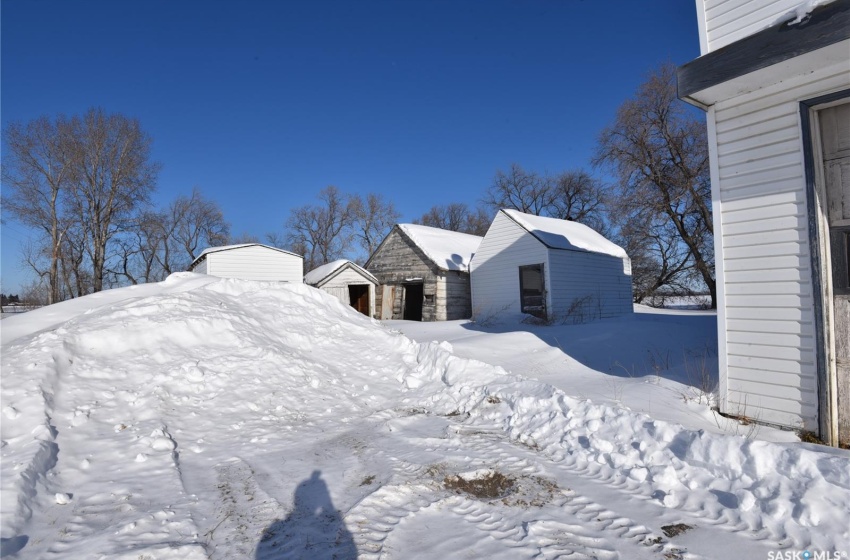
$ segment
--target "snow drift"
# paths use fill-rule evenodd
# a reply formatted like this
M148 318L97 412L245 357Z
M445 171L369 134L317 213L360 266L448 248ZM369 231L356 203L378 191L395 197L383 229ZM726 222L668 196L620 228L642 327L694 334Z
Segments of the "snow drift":
M653 519L684 518L703 528L703 542L688 541L691 550L716 550L717 534L744 534L762 550L810 548L827 551L850 551L850 462L845 454L690 431L625 410L573 398L557 389L480 362L454 357L449 344L418 344L339 303L336 299L310 287L218 279L180 272L161 284L115 290L2 321L2 532L4 557L166 558L299 557L328 557L356 549L360 556L412 557L414 541L421 557L445 555L439 544L450 531L449 514L485 524L490 545L503 537L511 542L505 558L531 556L558 540L542 529L556 523L582 531L561 519L578 500L575 485L586 479L588 497L631 516L621 538L647 553L678 550L662 538ZM497 467L538 488L572 485L559 508L503 502L467 502L442 488L439 477ZM298 495L325 495L322 525L296 525ZM422 545L424 536L399 520L426 512L446 525L446 534L430 534L432 548ZM609 539L610 522L582 542L587 551ZM642 557L611 543L606 557ZM484 547L465 532L454 545ZM321 540L310 532L336 534ZM389 523L389 507L400 513Z

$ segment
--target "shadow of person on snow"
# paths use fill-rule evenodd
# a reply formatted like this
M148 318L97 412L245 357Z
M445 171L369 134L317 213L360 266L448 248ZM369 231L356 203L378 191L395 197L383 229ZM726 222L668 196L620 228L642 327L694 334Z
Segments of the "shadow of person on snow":
M315 470L309 479L302 481L295 490L293 511L284 519L276 521L266 528L256 549L256 560L308 559L325 560L356 560L357 550L351 534L347 529L340 513L333 505L326 483L320 476L322 471Z

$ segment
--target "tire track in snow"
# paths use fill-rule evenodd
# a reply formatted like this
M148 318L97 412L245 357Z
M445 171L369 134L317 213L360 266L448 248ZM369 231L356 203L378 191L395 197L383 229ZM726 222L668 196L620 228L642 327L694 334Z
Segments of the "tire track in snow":
M257 543L269 537L262 531L272 525L275 521L284 517L285 509L258 486L254 471L242 458L234 458L229 461L215 466L216 484L219 499L210 527L202 534L210 559L253 558Z
M444 438L426 437L417 439L409 432L416 432L415 420L395 424L397 435L410 443L424 447L423 451L444 457L444 461L433 466L411 463L395 456L390 458L397 482L382 487L360 501L345 517L362 558L392 558L411 557L410 541L416 540L420 519L443 524L449 530L459 527L479 533L479 539L490 543L497 542L504 557L524 557L532 550L538 558L590 558L611 559L620 557L618 550L628 550L627 558L647 557L664 549L650 529L569 490L560 489L549 479L539 476L545 470L539 463L548 459L525 447L519 449L509 442L505 450L506 435L499 430L470 428L448 421ZM490 501L453 493L443 485L445 477L484 466L515 478L518 488L514 495ZM616 550L606 543L617 542ZM432 550L434 542L424 545ZM411 429L405 434L404 425Z
M462 526L479 531L486 542L497 541L511 556L522 557L528 550L537 550L533 557L544 558L673 558L714 557L714 550L686 550L678 539L668 539L659 532L662 525L685 522L695 527L694 531L722 531L729 550L764 552L768 549L764 534L743 533L749 528L719 519L706 519L703 512L666 507L658 501L643 495L639 484L598 465L584 464L568 455L553 455L532 445L512 440L497 426L467 425L448 418L443 438L434 437L433 428L424 430L426 437L416 437L416 420L395 423L392 439L400 438L426 454L443 458L438 465L427 465L398 458L416 453L397 454L388 459L393 465L394 478L350 509L345 519L364 558L408 558L411 551L404 546L415 540L420 518L434 524L438 512L450 520L438 522L449 528ZM516 478L520 486L534 480L549 480L561 488L547 496L538 487L535 503L534 492L521 494L527 499L524 504L510 499L487 501L449 492L442 483L445 476L485 467ZM421 423L433 422L435 417L425 414ZM385 423L393 420L384 413L380 417Z

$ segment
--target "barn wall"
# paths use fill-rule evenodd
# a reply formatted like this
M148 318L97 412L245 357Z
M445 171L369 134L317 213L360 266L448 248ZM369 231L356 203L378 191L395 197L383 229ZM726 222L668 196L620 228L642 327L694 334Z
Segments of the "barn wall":
M709 130L716 130L716 143L711 147L716 154L713 171L715 232L721 232L717 241L719 297L725 308L718 314L721 378L721 410L789 426L817 430L817 371L814 324L813 275L808 234L808 214L799 102L849 87L847 62L783 80L779 84L717 103L709 114Z
M716 50L771 26L777 22L782 16L800 5L801 0L697 0L697 17L702 19L700 30L705 33L705 41L701 43L701 50L702 54Z
M211 253L206 256L207 268L207 274L224 278L238 278L248 280L303 283L303 259L297 256L260 246L248 246Z
M474 318L484 318L494 315L521 315L519 276L518 266L544 263L544 272L547 289L550 284L547 248L518 224L502 213L498 213L495 218L471 262L472 314Z
M593 319L616 317L633 312L632 288L630 265L621 258L600 254L572 251L550 250L550 275L551 309L554 318L571 322L582 322Z
M376 316L381 317L389 317L393 319L403 319L404 290L401 286L408 280L419 278L424 282L424 297L432 296L432 303L423 305L423 321L439 320L436 305L439 278L434 267L419 249L394 228L367 263L367 270L378 279L379 285L376 291ZM383 312L383 293L387 286L395 286L391 315Z

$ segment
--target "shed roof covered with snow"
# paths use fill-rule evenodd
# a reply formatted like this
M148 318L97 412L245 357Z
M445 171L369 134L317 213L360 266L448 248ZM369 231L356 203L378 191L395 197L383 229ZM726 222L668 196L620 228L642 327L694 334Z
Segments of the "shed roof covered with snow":
M399 229L418 246L431 261L441 269L448 270L467 271L472 257L483 239L482 237L423 225L405 223L398 225Z
M586 225L573 221L533 215L505 208L504 213L549 248L557 249L585 251L609 255L620 258L628 257L625 250Z
M350 269L361 275L367 280L376 284L378 283L377 279L369 272L352 261L345 259L341 259L320 266L307 273L304 278L304 282L309 285L320 287L340 274L346 269Z

